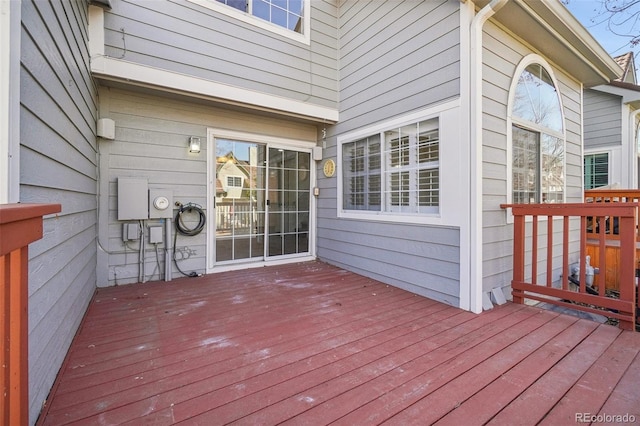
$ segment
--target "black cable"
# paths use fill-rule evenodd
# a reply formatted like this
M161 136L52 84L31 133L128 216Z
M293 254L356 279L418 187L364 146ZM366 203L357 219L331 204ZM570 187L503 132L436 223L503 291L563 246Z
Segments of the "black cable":
M177 213L175 217L175 227L177 232L174 234L173 255L173 260L176 267L181 274L188 277L196 277L200 276L197 272L193 271L189 273L185 273L179 266L176 257L177 235L179 234L187 236L194 236L199 234L203 230L206 223L206 216L203 210L200 206L190 203L186 205L180 205ZM183 213L190 213L194 211L199 215L198 223L194 228L190 228L183 222Z
M188 274L183 271L179 266L176 257L176 247L177 237L178 233L177 232L174 234L173 255L173 260L175 265L177 269L183 276L190 277L196 277L199 275L195 272L192 272Z

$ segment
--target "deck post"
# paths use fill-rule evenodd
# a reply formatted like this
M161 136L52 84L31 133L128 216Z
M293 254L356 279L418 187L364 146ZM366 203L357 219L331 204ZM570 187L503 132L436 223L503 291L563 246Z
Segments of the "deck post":
M523 215L518 215L514 217L514 231L513 270L512 293L514 303L523 304L524 302L523 292L516 289L515 283L522 283L524 280L525 254L525 220Z
M61 212L60 204L9 204L0 206L0 359L0 365L2 369L0 375L0 423L8 425L25 425L29 424L28 394L28 244L43 237L43 215Z
M635 299L637 290L635 280L636 254L636 235L632 232L624 232L620 234L621 250L621 266L620 275L621 273L620 298L623 300L632 300L630 320L621 319L619 324L621 329L630 330L635 330L636 306ZM635 209L635 217L620 217L620 230L627 230L635 229L637 210ZM604 279L601 287L604 288Z

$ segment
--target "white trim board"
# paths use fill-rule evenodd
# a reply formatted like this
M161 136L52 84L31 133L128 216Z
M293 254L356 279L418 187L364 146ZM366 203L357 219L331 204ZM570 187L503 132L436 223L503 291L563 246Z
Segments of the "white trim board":
M19 172L20 132L20 59L21 1L0 1L0 204L18 202L20 178Z
M338 122L338 110L334 109L242 88L183 74L99 55L91 58L91 71L95 77L107 80L124 82L133 85L158 89L174 93L178 93L205 99L209 99L259 110L276 112L284 115L298 117L320 122Z

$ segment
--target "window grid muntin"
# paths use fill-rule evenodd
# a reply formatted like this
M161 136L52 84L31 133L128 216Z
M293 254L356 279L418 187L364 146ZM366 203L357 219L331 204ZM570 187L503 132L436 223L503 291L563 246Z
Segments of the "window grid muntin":
M304 0L214 0L220 3L224 4L242 12L244 12L283 28L302 34L304 33Z
M243 180L242 177L238 176L227 176L227 187L229 187L242 188L243 184Z
M388 213L394 212L411 213L438 213L440 198L439 147L439 139L438 118L413 124L358 140L342 144L343 161L343 210L370 210ZM367 153L362 149L358 150L358 143L362 144L374 137L376 144L369 144ZM365 174L363 170L376 171L356 179L355 173ZM380 150L380 139L384 140L382 153ZM380 166L383 159L384 171Z
M526 129L517 126L513 126L512 137L513 157L512 172L513 202L518 204L523 203L535 203L539 202L539 190L540 186L539 181L539 133Z
M609 183L609 157L608 153L598 153L596 154L588 154L584 156L584 175L585 179L584 184L586 190L608 185Z
M378 135L368 137L342 145L343 153L343 188L349 188L348 195L343 197L343 208L351 210L368 210L379 211L381 203L380 197L371 191L379 191L380 185L380 139Z

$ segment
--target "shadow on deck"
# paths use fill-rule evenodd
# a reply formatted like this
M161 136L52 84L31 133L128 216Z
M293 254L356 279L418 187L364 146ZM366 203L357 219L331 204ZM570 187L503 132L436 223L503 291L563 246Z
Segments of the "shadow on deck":
M588 416L622 416L640 422L640 334L528 306L510 303L477 316L320 262L313 262L207 275L203 277L98 289L38 423L43 425L82 424L207 424L329 424L451 424L572 424Z

